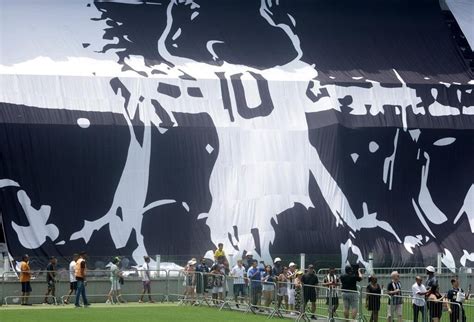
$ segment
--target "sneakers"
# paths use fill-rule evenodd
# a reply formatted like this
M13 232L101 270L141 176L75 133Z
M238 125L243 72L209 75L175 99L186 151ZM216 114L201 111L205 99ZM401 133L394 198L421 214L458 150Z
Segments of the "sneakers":
M141 300L139 300L138 303L145 303Z
M82 308L82 306L80 305L75 305L75 308Z

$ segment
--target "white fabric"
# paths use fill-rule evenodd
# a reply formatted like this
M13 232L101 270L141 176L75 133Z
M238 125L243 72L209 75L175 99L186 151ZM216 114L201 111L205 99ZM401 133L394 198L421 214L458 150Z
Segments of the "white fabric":
M244 277L245 272L245 268L243 267L244 266L240 267L237 265L232 268L230 276L234 277L234 281L233 279L234 284L245 284Z
M424 306L425 304L425 299L424 295L418 295L418 293L425 293L426 291L426 289L424 285L423 284L419 285L416 283L414 283L412 287L412 297L413 295L412 303L418 306Z
M69 279L71 283L74 282L76 282L75 271L76 262L74 260L70 262L69 267Z
M446 3L453 14L456 20L467 40L471 48L474 49L474 0L446 0Z
M145 262L142 266L142 271L141 273L142 281L146 282L150 280L150 271L149 264Z

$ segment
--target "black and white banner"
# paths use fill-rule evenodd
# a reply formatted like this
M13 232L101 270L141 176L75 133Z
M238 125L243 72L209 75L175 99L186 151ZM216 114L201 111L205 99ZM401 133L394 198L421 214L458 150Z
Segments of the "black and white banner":
M341 265L351 258L365 265L369 252L374 251L379 263L401 265L430 259L442 251L444 264L451 268L471 265L474 260L474 83L456 49L436 0L343 0L111 1L103 2L47 0L2 1L0 76L0 205L10 254L67 255L85 248L92 255L127 254L139 262L144 254L206 254L220 241L235 260L247 250L268 261L277 254L341 254Z

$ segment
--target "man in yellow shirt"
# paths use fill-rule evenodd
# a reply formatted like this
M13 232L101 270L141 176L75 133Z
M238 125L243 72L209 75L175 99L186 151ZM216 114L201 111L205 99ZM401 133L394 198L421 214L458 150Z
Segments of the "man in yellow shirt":
M226 255L225 256L225 251L223 249L223 243L219 243L218 245L218 249L215 250L214 254L214 258L216 262L217 262L220 257L225 257Z
M20 265L20 274L21 290L22 294L21 301L21 305L32 305L28 303L29 296L31 292L32 291L30 282L31 278L31 273L29 265L29 257L26 253L22 258L22 261Z

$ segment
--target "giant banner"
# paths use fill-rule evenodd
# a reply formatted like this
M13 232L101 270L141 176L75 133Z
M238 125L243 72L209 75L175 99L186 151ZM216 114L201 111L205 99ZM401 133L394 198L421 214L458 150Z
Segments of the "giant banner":
M28 254L67 256L84 248L92 255L128 255L138 262L144 254L183 254L204 255L221 242L234 259L249 251L268 261L277 254L341 254L341 264L353 259L366 266L370 251L380 264L397 265L425 261L441 251L444 264L451 268L471 265L474 260L474 83L443 20L437 0L350 0L103 1L2 1L0 77L0 204L8 247L12 255Z

